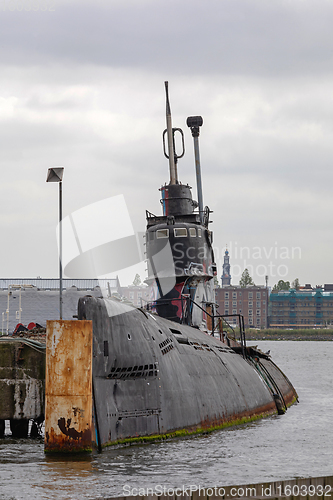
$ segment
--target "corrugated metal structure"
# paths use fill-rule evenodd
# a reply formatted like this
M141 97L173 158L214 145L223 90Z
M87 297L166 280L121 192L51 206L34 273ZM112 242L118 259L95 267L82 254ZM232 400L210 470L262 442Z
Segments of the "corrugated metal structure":
M5 334L11 335L19 321L19 311L21 318L21 323L27 326L31 322L37 323L45 328L47 319L54 320L59 318L59 290L52 290L38 289L34 287L21 290L12 290L8 296L8 290L0 290L0 311L2 314L1 331ZM92 290L79 290L73 286L63 291L63 319L70 320L77 314L77 305L79 298L87 295L91 295L97 297L103 295L99 287ZM21 308L20 305L20 293L21 295Z
M47 319L51 320L59 318L59 279L32 279L19 278L15 279L0 279L0 305L1 321L0 328L2 333L11 334L14 330L17 324L21 322L26 326L31 322L37 323L45 327ZM63 319L70 320L77 314L77 305L79 298L85 295L102 296L109 296L113 294L120 294L121 290L118 278L104 280L90 279L63 279Z

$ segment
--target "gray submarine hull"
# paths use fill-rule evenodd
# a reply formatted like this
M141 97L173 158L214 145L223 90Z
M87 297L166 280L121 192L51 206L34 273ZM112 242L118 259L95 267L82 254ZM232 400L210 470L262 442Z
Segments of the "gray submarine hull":
M272 388L253 364L253 358L246 359L221 341L193 327L176 323L147 312L110 299L83 297L78 302L78 319L93 320L93 390L95 423L98 445L103 446L146 436L158 436L181 431L190 432L221 427L226 424L249 420L275 413L277 409ZM290 404L298 397L291 384L278 367L267 358L260 360L271 374L283 397L286 405Z

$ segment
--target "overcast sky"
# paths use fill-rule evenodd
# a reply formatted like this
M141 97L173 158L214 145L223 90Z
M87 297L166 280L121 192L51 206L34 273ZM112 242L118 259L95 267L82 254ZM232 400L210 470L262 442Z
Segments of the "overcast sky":
M187 155L179 162L179 180L193 186L193 197L197 198L196 192L192 138L186 124L187 115L202 115L204 120L200 140L204 201L215 213L211 215L219 277L226 245L230 250L233 284L238 284L241 271L248 266L256 284L264 284L264 275L268 274L271 287L280 279L315 284L333 283L332 251L333 175L333 3L328 0L120 0L113 1L3 0L0 5L1 77L0 95L1 189L1 277L56 277L58 273L56 229L58 214L58 185L45 183L48 167L65 166L63 186L64 216L115 195L124 195L135 232L145 231L145 208L156 214L161 214L159 187L169 180L167 160L163 156L161 135L165 127L164 80L169 81L173 126L184 128ZM122 217L120 212L100 215L106 219ZM122 281L133 280L136 268Z

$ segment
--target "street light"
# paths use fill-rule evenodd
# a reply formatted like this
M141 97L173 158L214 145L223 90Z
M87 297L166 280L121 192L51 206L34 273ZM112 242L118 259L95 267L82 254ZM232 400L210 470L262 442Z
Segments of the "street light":
M198 139L200 131L200 128L203 124L203 118L200 116L192 116L187 118L187 124L191 131L194 141L194 150L195 156L196 174L197 184L198 200L200 221L202 225L204 218L203 201L202 188L201 173L200 160L199 147L199 143Z
M60 320L62 320L62 260L62 182L64 167L54 167L48 169L47 177L46 182L59 182L59 279L60 297L59 304Z

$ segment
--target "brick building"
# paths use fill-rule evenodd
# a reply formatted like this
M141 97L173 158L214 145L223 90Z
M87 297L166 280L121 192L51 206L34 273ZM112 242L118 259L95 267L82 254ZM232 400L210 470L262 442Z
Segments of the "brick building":
M267 328L268 306L268 289L264 286L246 286L248 287L234 286L231 285L216 289L216 301L219 307L218 312L221 314L242 314L244 318L245 327ZM230 317L229 323L236 323Z

